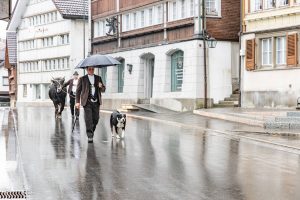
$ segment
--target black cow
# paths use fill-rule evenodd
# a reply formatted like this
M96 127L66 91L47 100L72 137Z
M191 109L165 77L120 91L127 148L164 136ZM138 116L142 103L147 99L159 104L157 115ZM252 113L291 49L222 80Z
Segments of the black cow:
M53 78L51 81L52 83L49 88L49 96L51 100L52 100L55 107L55 117L57 118L61 118L61 114L64 109L65 104L65 100L67 95L66 87L64 85L65 78Z

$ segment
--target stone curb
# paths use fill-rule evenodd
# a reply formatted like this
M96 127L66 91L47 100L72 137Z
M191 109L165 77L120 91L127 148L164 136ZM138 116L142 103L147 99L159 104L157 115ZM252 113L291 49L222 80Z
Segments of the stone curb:
M283 144L268 141L260 139L247 136L235 135L231 133L225 131L221 131L212 129L205 128L194 125L189 125L177 122L168 121L166 120L158 119L151 117L137 116L139 115L130 114L126 113L126 116L137 119L139 119L151 121L158 122L179 127L191 128L196 129L202 131L209 131L228 136L231 138L233 138L240 141L240 140L251 141L257 142L269 145L272 147L279 147L283 148L282 150L298 154L300 154L300 148ZM113 111L101 110L100 112L108 114L111 114L112 112Z
M251 119L244 118L242 117L229 115L227 114L217 113L209 112L198 110L194 110L193 113L199 115L206 117L214 118L229 121L239 123L241 123L253 126L264 127L264 122L262 121Z

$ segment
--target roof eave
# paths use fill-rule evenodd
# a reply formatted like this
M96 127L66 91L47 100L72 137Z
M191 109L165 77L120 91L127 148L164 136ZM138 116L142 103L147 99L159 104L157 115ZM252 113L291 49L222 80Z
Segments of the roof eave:
M62 17L65 19L83 19L88 20L88 16L85 16L81 15L83 16L77 15L72 15L66 14L62 14Z

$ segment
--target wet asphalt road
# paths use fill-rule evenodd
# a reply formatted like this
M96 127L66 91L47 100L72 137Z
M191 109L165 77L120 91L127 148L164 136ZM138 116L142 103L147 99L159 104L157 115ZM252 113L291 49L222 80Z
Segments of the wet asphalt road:
M71 133L72 121L68 110L63 112L63 120L55 120L53 108L32 108L19 108L15 114L18 132L17 137L13 132L13 123L2 125L2 132L7 134L0 134L0 145L7 145L2 151L16 162L16 167L6 174L7 180L20 177L11 182L13 188L21 188L20 184L30 191L30 199L102 199L121 199L136 200L159 199L236 200L244 199L255 200L275 200L300 199L300 159L299 155L278 150L252 143L240 142L220 135L167 125L160 123L128 118L126 132L126 137L124 141L111 140L108 114L101 114L101 118L95 133L94 144L88 144L82 114L74 132ZM0 163L0 174L3 169ZM18 136L18 142L11 142L16 140ZM13 117L9 115L3 118Z

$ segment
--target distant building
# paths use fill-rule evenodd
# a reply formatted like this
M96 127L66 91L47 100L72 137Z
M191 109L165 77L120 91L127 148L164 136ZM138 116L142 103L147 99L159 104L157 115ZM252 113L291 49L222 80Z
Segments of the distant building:
M185 111L203 107L205 86L204 85L204 61L201 19L198 18L199 0L94 0L91 7L92 11L92 54L108 54L118 59L122 64L117 67L102 68L99 73L107 84L107 92L103 95L104 99L103 107L116 109L124 104L150 103L178 111ZM207 28L209 35L217 39L218 43L216 48L207 50L207 82L209 106L231 95L233 88L238 76L239 40L238 34L240 29L240 1L232 0L211 0L206 2ZM113 26L110 29L109 23L113 24L114 20L117 27L114 32Z
M18 58L17 59L18 104L24 104L49 103L48 90L52 77L64 77L68 80L73 73L75 66L87 55L88 39L88 28L87 20L88 0L23 0L18 1L8 28L8 33L12 32L16 33ZM84 73L81 69L78 73Z
M299 62L300 58L299 48L300 20L300 0L244 0L244 4L243 11L244 15L243 22L243 31L241 43L242 63L241 70L242 68L242 106L245 107L272 108L295 107L300 94L300 66Z
M16 32L14 31L7 31L6 36L5 58L5 62L4 63L5 67L8 71L9 91L10 101L10 105L12 108L16 107L17 95L17 43Z
M0 39L0 105L3 101L7 101L9 96L9 85L8 76L8 72L4 65L5 63L5 40Z

